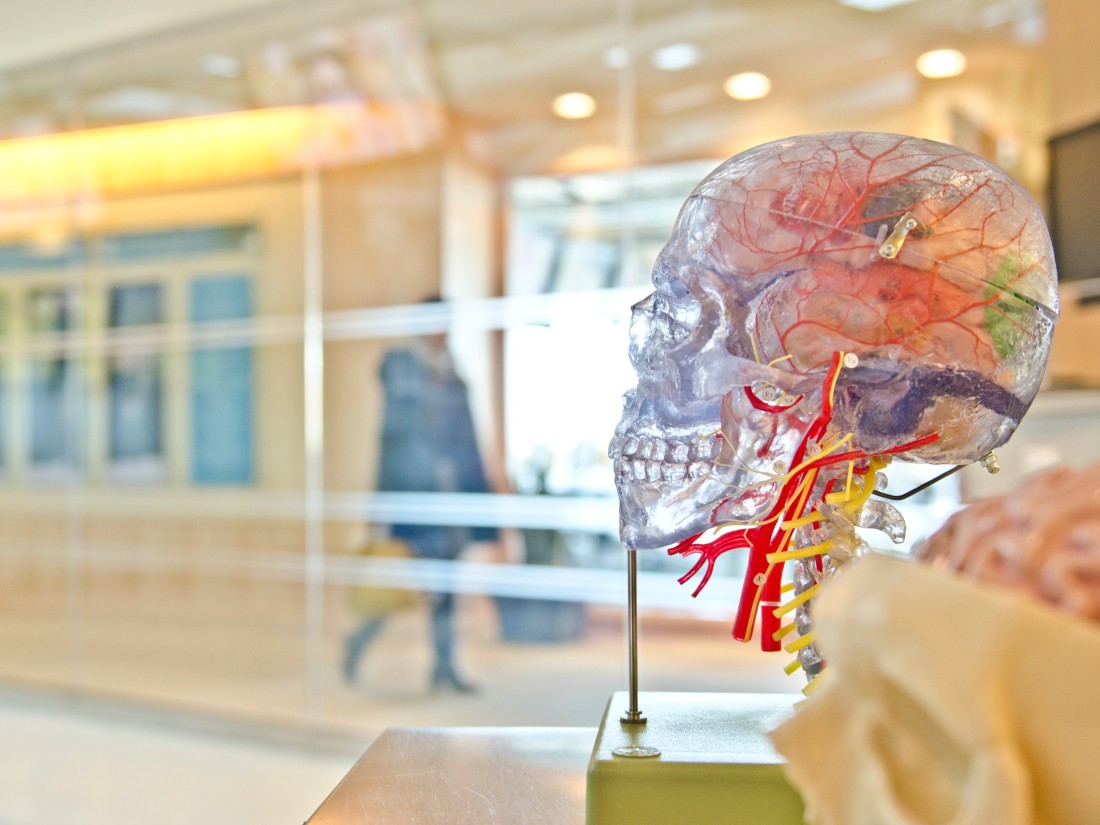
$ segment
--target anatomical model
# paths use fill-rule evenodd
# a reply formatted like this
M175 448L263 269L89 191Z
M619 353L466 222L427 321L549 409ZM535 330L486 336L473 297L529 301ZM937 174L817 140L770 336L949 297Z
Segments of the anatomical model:
M1037 205L1021 186L993 164L958 148L922 139L880 133L829 133L790 138L754 148L721 164L690 195L653 270L654 293L633 308L630 353L638 378L610 446L620 501L621 536L630 549L668 547L671 554L698 557L681 583L702 572L701 590L723 552L747 549L748 567L732 635L749 640L759 619L763 648L788 650L812 679L822 667L806 605L837 566L866 549L854 527L870 527L902 541L905 522L892 504L869 496L886 483L880 471L893 460L966 465L1008 440L1038 390L1057 313L1056 277L1049 238ZM793 561L791 580L784 584L783 567Z
M916 549L917 563L871 555L831 582L815 605L815 625L829 669L813 697L771 735L807 807L807 820L819 825L1088 825L1100 822L1100 786L1095 780L1100 747L1096 686L1100 678L1100 463L1079 471L1059 466L1024 480L1010 494L969 505Z

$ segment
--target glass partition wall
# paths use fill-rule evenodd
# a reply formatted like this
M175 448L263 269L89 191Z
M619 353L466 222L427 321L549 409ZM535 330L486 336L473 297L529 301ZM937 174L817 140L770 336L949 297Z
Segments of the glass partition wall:
M801 24L768 4L609 0L506 4L360 1L287 4L7 74L0 101L0 681L253 722L376 732L387 724L595 724L607 694L625 683L620 621L624 566L607 445L632 374L625 354L630 305L648 293L648 273L686 194L714 164L742 148L786 134L836 128L886 129L979 143L1034 185L1038 91L1021 67L1037 62L1036 48L994 25L965 34L978 57L969 78L937 84L888 65L890 51L917 52L897 36L909 6L882 15L800 1ZM650 689L786 689L780 665L730 641L726 630L741 569L733 557L697 601L675 583L682 569L660 552L642 556L642 619L651 629ZM462 674L481 689L456 709L463 684L432 683L449 615ZM739 102L722 91L725 78L746 70L776 74L772 97ZM955 505L957 491L943 488L924 502L935 521ZM560 680L589 698L587 715L545 686ZM822 71L784 67L812 40ZM423 412L412 400L432 381L446 385ZM409 555L387 538L411 536L429 546ZM994 55L1014 54L1010 78Z

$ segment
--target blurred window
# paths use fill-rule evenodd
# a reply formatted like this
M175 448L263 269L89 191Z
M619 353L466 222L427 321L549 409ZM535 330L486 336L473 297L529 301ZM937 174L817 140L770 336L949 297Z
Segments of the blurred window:
M9 375L9 366L0 360L0 477L6 476L8 472L9 450L9 436L7 429L11 420L10 406ZM9 296L5 294L0 294L0 343L9 344L9 338L11 321L10 317L11 305Z
M76 265L85 258L86 246L82 241L73 241L53 249L44 249L25 243L13 243L0 246L0 274L47 271L63 271L68 267Z
M162 355L145 349L129 348L124 344L109 358L108 373L109 401L109 444L110 476L116 480L156 480L162 478L165 470L163 426L164 385ZM135 326L151 326L163 322L163 287L155 282L110 287L108 325L112 329Z
M0 337L5 338L5 359L0 370L0 473L40 483L65 483L85 476L115 482L164 483L169 477L196 484L252 484L255 480L254 429L254 349L239 342L250 333L259 229L253 222L232 222L109 233L50 244L20 242L0 244ZM172 354L168 342L181 334L193 342L191 353ZM18 308L17 323L8 328L9 307ZM7 381L17 380L21 391L10 393ZM102 380L103 393L90 392Z
M190 375L191 447L191 478L197 484L241 484L254 482L253 393L253 349L246 347L211 347L198 349L191 354ZM193 280L189 287L189 321L197 324L235 319L247 319L253 314L251 279L244 275L207 276Z
M510 295L554 294L559 310L541 323L515 326L506 335L505 398L509 472L521 491L531 491L539 478L545 492L562 495L614 495L613 477L605 451L621 412L621 395L635 383L626 348L629 306L650 292L649 274L685 198L717 161L696 161L615 171L561 176L530 176L515 180L510 186L507 286ZM584 404L568 403L568 399L583 399Z
M192 227L110 235L104 237L102 243L102 260L105 265L122 265L148 261L170 259L229 252L245 251L251 245L256 228L249 224Z
M29 364L28 393L29 408L30 474L35 480L62 480L74 477L80 468L82 434L80 389L77 362L65 353L65 334L73 330L77 302L75 290L60 287L31 290L26 301L30 332L39 339L47 355L33 359Z

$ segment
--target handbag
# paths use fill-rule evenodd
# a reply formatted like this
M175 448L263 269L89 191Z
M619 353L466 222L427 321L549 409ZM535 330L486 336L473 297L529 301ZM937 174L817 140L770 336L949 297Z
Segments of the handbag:
M418 602L418 592L407 588L378 586L369 584L360 584L349 587L349 605L354 612L362 616L371 616L392 613L415 606ZM412 550L406 542L392 537L370 539L356 555L366 558L390 558L394 559L409 558L413 556Z

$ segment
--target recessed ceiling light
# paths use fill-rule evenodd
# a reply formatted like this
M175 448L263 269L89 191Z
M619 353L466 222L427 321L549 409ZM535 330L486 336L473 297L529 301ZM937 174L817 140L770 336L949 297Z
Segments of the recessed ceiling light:
M944 78L957 76L965 70L967 63L965 56L959 51L952 49L939 49L923 53L917 59L917 69L924 76L928 78Z
M655 50L651 56L651 63L655 68L667 71L678 71L697 65L700 61L700 49L693 43L682 42L667 45Z
M771 90L771 80L765 75L758 72L744 72L728 77L724 84L725 92L731 97L738 100L755 100L767 96Z
M582 119L591 116L596 110L596 102L590 95L580 92L573 92L560 95L554 99L552 106L553 112L560 117L568 119Z
M885 10L911 2L914 0L838 0L841 5L861 10L875 12Z

